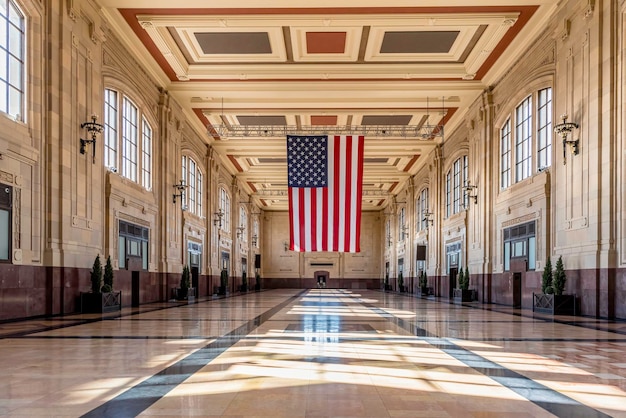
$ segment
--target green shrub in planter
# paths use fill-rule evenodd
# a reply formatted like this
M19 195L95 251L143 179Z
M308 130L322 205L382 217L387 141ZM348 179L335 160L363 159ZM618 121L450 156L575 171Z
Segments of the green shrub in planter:
M551 260L548 255L542 276L542 294L553 294L552 283L552 269Z
M111 260L110 256L108 256L105 266L104 273L104 283L100 291L103 293L113 292L113 286L114 272L112 267Z
M554 274L552 278L552 287L554 294L558 296L563 294L564 288L565 290L566 276L562 260L562 256L560 256L556 264Z
M91 289L93 293L101 293L102 275L102 267L99 255L97 255L92 268L91 275Z

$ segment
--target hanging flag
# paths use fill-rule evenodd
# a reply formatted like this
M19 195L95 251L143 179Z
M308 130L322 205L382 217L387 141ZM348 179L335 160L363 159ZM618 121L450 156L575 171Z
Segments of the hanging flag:
M360 235L364 140L364 136L347 136L287 136L288 183L289 191L290 251L360 252Z

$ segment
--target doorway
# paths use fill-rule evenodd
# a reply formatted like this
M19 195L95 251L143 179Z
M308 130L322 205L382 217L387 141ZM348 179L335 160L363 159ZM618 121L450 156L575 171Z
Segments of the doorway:
M140 307L140 271L131 271L131 307Z
M314 273L314 277L316 282L316 287L319 288L326 288L328 284L329 275L329 271L317 271Z
M513 275L513 285L512 283L513 290L513 308L522 308L522 273L516 271Z
M458 268L454 267L449 269L449 298L452 299L454 290L457 286L457 282Z

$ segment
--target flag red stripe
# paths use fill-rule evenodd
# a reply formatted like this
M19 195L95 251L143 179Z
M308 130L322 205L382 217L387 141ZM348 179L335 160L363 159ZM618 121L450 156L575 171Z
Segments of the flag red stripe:
M358 143L357 160L356 197L355 196L356 204L356 210L355 245L354 252L360 252L360 235L361 225L360 218L361 220L362 202L363 174L364 146L364 141L359 139Z
M350 248L351 224L351 216L352 201L353 201L351 188L352 182L352 164L353 160L352 155L352 137L348 136L344 144L346 152L350 157L346 158L345 169L346 176L345 187L345 196L350 197L345 204L345 211L344 215L345 219L344 228L344 236L343 251Z
M331 250L334 251L339 251L339 234L340 194L340 185L342 174L338 169L340 166L340 142L337 137L333 137L333 152L334 158L332 167L335 174L334 178L333 193L334 191L333 220L333 240Z

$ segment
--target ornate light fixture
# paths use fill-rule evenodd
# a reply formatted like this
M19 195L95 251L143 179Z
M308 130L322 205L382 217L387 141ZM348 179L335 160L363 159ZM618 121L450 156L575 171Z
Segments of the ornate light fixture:
M80 129L86 129L91 138L92 139L86 139L80 138L80 153L85 155L86 151L86 145L90 143L92 144L92 163L95 163L96 135L103 132L104 126L96 122L97 120L97 115L92 114L91 118L91 122L85 122L80 125Z
M220 208L217 212L214 213L213 224L221 228L222 224L222 219L224 215L224 214Z
M175 204L178 196L179 198L180 196L181 200L182 210L186 210L186 207L184 203L184 196L185 190L187 187L183 179L178 184L174 184L173 187L179 192L173 194L173 203Z
M477 190L476 192L477 187L476 185L472 185L468 180L465 185L464 188L465 193L467 198L469 199L473 199L474 203L477 204Z
M404 240L408 234L407 235L408 226L405 224L404 224L400 227L401 231L401 236L402 240Z
M433 213L429 211L427 210L429 209L425 209L423 212L423 216L422 221L426 222L427 224L430 223L431 227L434 223L434 221L432 218Z
M251 242L252 246L256 247L257 246L257 242L258 238L256 234L251 237Z
M392 238L390 234L388 234L387 237L387 246L390 248L393 243Z
M568 140L568 134L579 127L577 123L573 122L567 122L568 115L564 113L561 117L562 119L562 123L555 125L554 128L555 133L561 136L563 143L563 164L566 164L566 145L570 145L572 154L576 156L579 152L579 139L572 139Z
M236 231L237 238L241 238L242 237L245 230L245 226L242 225L242 226L237 227L237 233Z

